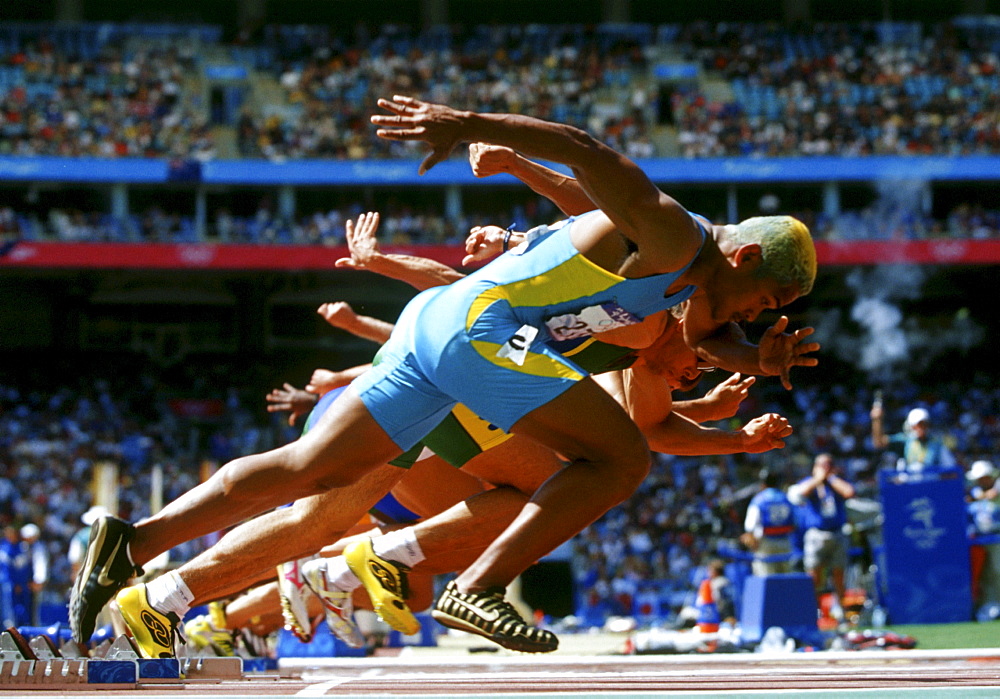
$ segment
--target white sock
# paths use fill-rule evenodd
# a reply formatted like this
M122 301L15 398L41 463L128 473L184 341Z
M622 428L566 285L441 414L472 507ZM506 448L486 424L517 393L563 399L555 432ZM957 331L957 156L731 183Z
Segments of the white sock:
M194 596L179 574L174 570L146 584L147 599L150 605L162 612L173 612L182 620L191 607Z
M326 576L331 586L342 591L351 591L361 586L361 582L348 566L346 560L343 556L338 556L327 560L326 567Z
M400 530L393 531L372 540L373 550L375 554L385 559L399 562L411 568L426 558L417 540L414 527L407 527Z

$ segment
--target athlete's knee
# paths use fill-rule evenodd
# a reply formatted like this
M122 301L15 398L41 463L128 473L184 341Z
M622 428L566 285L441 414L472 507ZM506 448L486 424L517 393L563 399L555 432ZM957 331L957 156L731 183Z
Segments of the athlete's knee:
M611 468L612 476L609 480L609 488L616 492L616 496L623 500L631 495L645 479L650 471L652 460L649 450L643 444L642 448L625 448L613 454L611 462Z
M358 481L360 474L341 470L327 470L312 475L308 480L310 494L316 495L325 493L335 489L348 487L354 484Z

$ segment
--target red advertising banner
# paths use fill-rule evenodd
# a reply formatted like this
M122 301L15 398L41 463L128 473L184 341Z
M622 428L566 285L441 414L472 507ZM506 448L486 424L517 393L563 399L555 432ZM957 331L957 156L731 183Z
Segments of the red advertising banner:
M64 268L282 270L332 270L337 259L348 256L347 247L156 244L67 243L21 241L0 246L0 267L17 268ZM1000 263L1000 240L947 239L922 241L816 241L819 264L832 266L898 264L945 265L987 265ZM430 258L454 267L460 267L464 249L456 246L396 246L384 248L384 252L416 255Z

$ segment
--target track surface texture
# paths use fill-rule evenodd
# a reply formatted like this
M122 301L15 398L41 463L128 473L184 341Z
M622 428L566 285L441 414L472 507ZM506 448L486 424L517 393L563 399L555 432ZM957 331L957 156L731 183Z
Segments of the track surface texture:
M471 652L468 648L404 649L399 655L364 658L292 658L282 660L278 672L245 675L242 679L141 685L129 688L43 690L0 686L0 696L140 696L144 697L271 696L447 696L518 697L541 695L588 697L602 694L633 696L671 695L680 696L803 694L834 697L846 694L919 697L942 696L1000 696L1000 649L933 651L889 651L681 656L648 655L634 656L576 654L569 648L547 656L494 652Z

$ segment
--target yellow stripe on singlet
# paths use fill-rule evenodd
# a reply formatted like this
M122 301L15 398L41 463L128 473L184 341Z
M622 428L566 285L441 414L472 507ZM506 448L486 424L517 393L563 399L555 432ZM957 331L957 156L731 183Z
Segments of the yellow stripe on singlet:
M621 282L623 278L605 270L581 255L577 254L540 275L490 288L478 296L471 305L467 315L466 328L468 329L491 304L500 300L506 300L513 307L534 307L549 306L589 297L612 287Z

